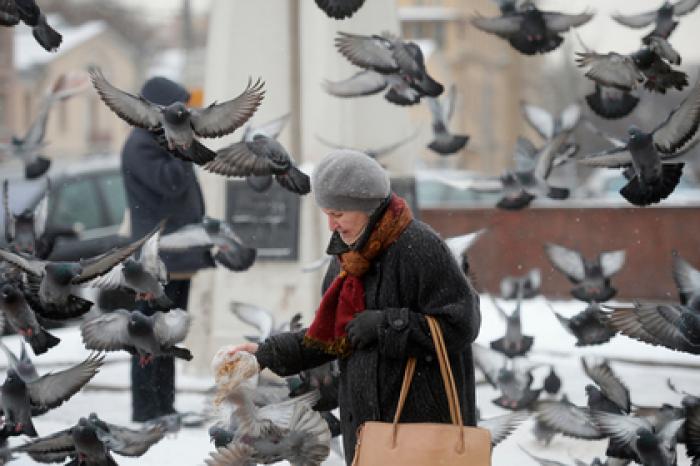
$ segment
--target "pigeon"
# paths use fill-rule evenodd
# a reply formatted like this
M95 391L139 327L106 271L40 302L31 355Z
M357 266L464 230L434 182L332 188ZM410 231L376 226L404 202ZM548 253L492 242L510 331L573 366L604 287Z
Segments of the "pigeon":
M92 279L107 273L114 267L128 258L159 230L156 229L142 238L122 247L116 247L109 251L100 255L75 262L54 262L41 260L27 255L19 254L0 248L0 258L21 269L27 276L28 280L40 280L38 295L41 305L52 306L63 306L69 304L71 295L75 295L75 287L84 286Z
M521 53L528 55L541 54L553 51L563 42L563 38L560 34L570 29L584 25L593 17L593 13L586 12L574 15L539 10L532 1L526 1L514 9L509 8L499 16L490 18L479 16L472 18L471 23L477 28L485 32L496 35L509 41L512 47Z
M205 171L229 177L267 176L274 175L277 182L284 188L294 193L304 195L311 191L310 178L296 166L294 159L280 143L274 138L259 133L253 135L251 139L238 142L219 150L213 160L203 165Z
M550 308L555 315L560 324L572 335L577 339L575 346L579 347L603 344L609 341L616 335L617 331L608 325L609 312L604 311L597 302L590 302L584 310L570 318L567 318L558 313L550 306Z
M609 324L622 334L652 345L663 346L672 350L696 354L700 354L700 314L695 310L680 304L667 304L648 302L638 302L632 307L618 307L614 309L609 319Z
M50 333L40 325L34 312L27 302L23 294L17 287L10 283L6 283L0 286L0 309L4 315L5 321L9 323L10 327L23 337L23 339L29 343L36 355L42 354L59 343L61 340Z
M595 82L595 88L594 92L585 96L585 99L590 109L597 115L606 119L619 119L629 115L635 109L638 104L640 99L634 95L629 91L617 89L613 87L603 86Z
M0 341L0 347L7 357L9 368L14 370L17 374L25 383L37 380L39 377L38 373L26 350L26 347L23 340L20 340L21 349L19 360L16 356L5 344Z
M304 395L309 392L318 391L319 395L319 399L313 407L315 410L320 411L322 415L329 417L326 413L338 407L338 392L340 380L340 371L337 360L334 360L323 364L314 368L302 371L298 375L298 377L287 377L287 383L289 387L289 395L293 397Z
M285 127L289 119L290 114L286 114L280 117L263 124L255 126L247 125L244 131L241 141L246 141L251 142L255 134L261 134L276 139ZM273 182L273 175L251 175L246 177L246 183L256 192L265 192L270 188Z
M540 293L540 288L542 280L540 268L534 268L520 276L507 276L502 279L500 283L500 289L501 299L508 300L517 299L518 293L522 293L522 299L530 299L536 296Z
M529 418L530 414L531 413L524 411L509 413L488 419L479 419L477 423L478 427L488 430L490 434L492 447L496 446L503 441L522 423Z
M135 291L137 300L147 300L151 306L156 306L160 309L166 310L172 308L175 304L165 295L164 286L168 281L168 274L167 269L159 255L159 240L165 222L161 222L158 230L141 246L139 258L131 257L114 267L107 273L88 282L86 286L104 290L127 289Z
M315 0L318 7L329 17L338 20L349 18L363 6L365 0Z
M570 437L587 440L595 440L604 438L605 436L593 421L591 417L591 410L587 407L580 407L573 404L565 398L561 400L540 400L534 406L536 421L554 432Z
M32 416L37 416L61 405L75 394L99 371L104 359L103 355L93 353L82 362L63 371L49 373L31 381L24 381L14 369L9 369L1 390L2 394L0 402L5 418L5 429L16 432L20 432L32 437L37 437L37 433L32 422Z
M600 54L588 48L583 52L577 52L576 60L579 67L587 69L585 76L600 85L628 92L636 89L642 84L647 90L664 94L669 89L681 90L688 84L687 73L676 70L670 65L679 65L681 61L680 56L665 39L654 37L649 44L644 46L637 51L627 55L614 52Z
M522 333L520 313L521 306L522 294L518 294L517 301L515 309L509 316L505 311L497 302L493 296L489 295L494 306L506 322L506 328L504 336L490 342L490 347L510 358L526 355L530 350L534 341L533 337Z
M700 311L700 271L691 265L685 260L675 250L672 252L673 260L672 271L674 281L679 291L680 304L687 306L694 310Z
M634 126L628 128L628 140L620 145L596 154L592 154L579 159L579 163L590 166L613 168L624 168L623 174L628 182L619 192L631 204L642 206L660 202L671 194L679 182L682 174L684 163L679 157L686 153L696 145L699 139L697 130L700 125L700 79L684 100L663 122L650 132L646 132Z
M355 150L363 153L374 159L378 159L384 156L392 153L396 150L414 139L419 134L419 130L417 129L410 135L400 140L384 146L369 148L365 147L365 148L358 149L331 142L316 134L316 139L324 145L333 149L345 150L346 149Z
M611 17L618 23L628 27L637 29L646 27L655 23L654 29L642 39L646 44L653 37L659 37L667 40L678 24L673 18L683 16L695 10L700 3L700 0L680 0L673 4L669 1L665 0L661 7L656 10L630 15L615 14Z
M156 311L153 315L146 315L139 310L129 311L122 309L109 312L83 322L80 327L82 338L86 348L101 351L112 351L125 350L139 357L139 364L144 368L154 357L163 356L171 356L189 361L193 357L188 349L175 346L184 340L190 327L190 315L182 309L173 309L167 312Z
M581 107L577 104L570 104L556 117L544 109L532 104L521 102L521 110L528 124L545 140L550 140L562 132L570 132L575 129L580 119L581 113Z
M258 335L253 337L247 336L246 339L255 342L261 342L265 340L269 337L283 332L292 331L301 329L300 321L301 319L301 314L297 313L288 321L277 323L272 312L254 305L235 301L230 303L230 311L240 320L258 330Z
M457 95L455 86L451 85L444 101L437 98L429 98L427 99L432 116L432 125L434 137L433 141L427 147L441 155L450 155L458 152L463 149L469 140L469 136L465 135L457 135L450 133L448 126L454 113Z
M488 228L483 228L464 235L462 235L446 238L445 242L453 256L465 275L469 275L469 262L467 256L467 252L482 235L488 231Z
M580 252L547 242L544 247L547 256L554 267L565 275L575 286L570 293L577 299L587 302L603 302L613 298L618 291L611 285L611 277L618 272L624 264L626 255L624 250L618 250L600 253L595 260L589 260L583 257Z
M10 248L14 252L21 252L29 254L39 253L37 246L37 241L42 237L45 230L47 215L48 217L48 198L50 186L48 184L41 201L36 206L33 210L26 209L19 214L15 214L11 209L9 203L9 184L6 179L3 183L3 205L4 217L5 239Z
M60 46L63 40L62 35L51 27L48 23L45 15L40 9L34 0L2 0L0 3L0 26L12 27L16 25L21 21L28 26L32 28L32 33L35 39L46 51L55 52Z
M140 457L153 445L158 442L165 436L166 430L159 424L150 425L139 430L130 429L102 421L96 414L92 413L88 418L82 417L75 426L70 428L26 443L11 450L15 452L26 453L34 460L42 463L63 462L67 458L72 458L70 464L90 466L117 466L116 462L110 452L129 457Z
M601 394L606 402L605 406L592 404L592 401L589 395L589 407L594 410L618 413L630 413L631 406L629 389L613 371L607 362L589 366L583 356L581 359L583 369L587 376L593 380L599 388Z
M291 464L312 466L319 465L329 456L331 435L328 425L318 412L311 408L318 399L318 393L314 392L279 403L258 408L252 403L251 398L255 388L255 380L260 368L254 355L243 351L232 352L230 347L224 347L217 352L212 363L217 387L216 406L225 402L235 407L232 417L236 418L237 426L231 443L212 452L205 462L208 466L226 466L237 465L244 466L251 463L260 463L267 464L287 459Z
M368 36L339 32L335 42L336 46L342 55L355 65L365 69L348 79L338 82L325 81L324 87L327 92L338 97L353 97L376 94L390 87L384 98L397 105L404 106L417 104L423 96L436 97L441 95L444 89L442 85L429 76L425 68L423 53L417 44L404 41L388 32L377 35Z
M245 90L236 98L220 103L214 103L204 109L190 108L180 101L167 106L157 105L138 95L138 97L118 89L108 82L99 68L91 67L90 72L92 83L103 101L117 115L131 125L153 131L163 128L165 137L171 150L178 148L187 150L195 140L195 135L206 138L220 137L229 134L242 125L255 113L264 96L263 83L260 79L254 83L250 79Z
M217 264L235 272L244 271L251 267L255 261L257 254L257 250L245 245L238 235L234 232L231 223L205 216L201 223L186 225L175 231L161 237L159 247L160 251L176 251L193 247L212 247L212 256Z
M556 395L560 391L562 384L560 377L555 373L554 366L550 366L550 371L544 380L543 385L543 390L550 395Z
M26 179L35 179L41 177L49 170L52 161L40 154L47 144L45 140L46 128L50 111L54 104L64 101L81 92L86 88L87 81L81 74L61 74L41 102L38 113L23 137L13 136L9 143L0 143L0 152L22 160ZM20 0L29 1L33 3L33 0Z

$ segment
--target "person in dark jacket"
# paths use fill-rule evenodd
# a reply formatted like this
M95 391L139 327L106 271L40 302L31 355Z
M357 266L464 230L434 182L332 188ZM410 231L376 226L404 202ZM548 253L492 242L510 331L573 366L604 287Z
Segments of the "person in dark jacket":
M131 238L138 238L149 232L163 219L167 220L164 233L168 233L188 224L200 222L204 215L204 203L202 193L191 163L178 159L158 142L158 135L136 127L130 134L122 150L122 171L130 216ZM143 368L138 364L138 357L133 357L131 374L132 380L132 420L141 422L175 412L174 361L172 357L159 357ZM214 266L208 248L192 248L186 251L161 253L161 257L167 267L170 281L165 287L165 292L177 308L187 309L191 277L198 269ZM177 101L185 103L189 100L189 93L185 88L167 78L155 77L148 80L142 88L141 95L152 102L162 105L168 105ZM141 311L154 312L146 303L137 303Z
M268 368L282 376L288 376L338 358L340 370L338 402L347 465L351 464L354 454L357 430L364 422L373 420L388 422L393 421L408 356L418 358L415 374L400 422L450 422L450 413L432 341L424 315L428 314L436 317L442 329L455 378L465 425L476 425L474 372L471 345L478 333L481 321L478 296L457 264L445 244L429 226L413 218L405 201L391 192L388 175L378 163L364 154L354 151L336 151L324 158L314 170L312 185L317 203L328 218L329 227L333 232L327 252L335 256L324 279L323 296L313 322L308 329L272 336L259 345L243 344L234 349L254 352L261 367Z

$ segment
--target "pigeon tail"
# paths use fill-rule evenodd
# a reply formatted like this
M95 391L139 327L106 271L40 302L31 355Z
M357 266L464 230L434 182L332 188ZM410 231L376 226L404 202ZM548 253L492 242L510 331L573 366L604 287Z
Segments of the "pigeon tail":
M273 180L272 175L263 175L259 176L251 175L246 177L246 182L249 187L254 191L260 193L265 192L271 187Z
M203 165L211 161L216 157L216 153L205 146L198 141L193 139L192 144L186 148L179 148L172 152L174 156L186 161L192 162L198 165Z
M39 355L45 353L49 349L57 345L60 341L60 339L49 333L49 332L42 328L37 332L32 335L29 339L28 343L30 344L35 355Z
M441 155L451 155L461 150L468 142L470 137L465 135L452 135L448 138L437 138L428 145L428 148Z
M521 340L521 344L514 348L510 345L506 344L505 337L500 338L489 343L491 348L505 355L509 358L513 358L524 355L529 352L533 344L534 338L531 336L524 335Z
M174 357L182 359L189 361L193 359L193 356L189 349L176 346L173 346L167 350L168 354Z
M534 55L539 53L541 54L553 51L563 42L563 37L557 34L549 34L541 40L537 41L530 41L523 34L518 34L507 39L513 48L526 55Z
M286 189L294 193L302 195L308 194L311 190L310 177L294 166L291 166L285 174L274 175L279 184Z
M645 89L654 92L665 94L668 89L674 88L679 91L688 85L688 76L685 72L674 70L667 71L669 72L656 74L652 77L648 77L644 83Z
M46 319L63 320L80 317L88 312L91 308L93 303L80 297L74 295L70 295L65 305L57 305L49 303L42 303L36 294L32 291L25 293L25 299L33 311L38 315Z
M524 208L528 206L536 197L526 192L522 191L519 195L515 196L511 196L502 198L496 205L498 207L505 210L519 210Z
M431 97L437 97L441 95L444 91L444 86L429 76L430 75L425 74L421 80L412 85L413 88Z
M621 195L632 204L640 206L646 206L655 203L657 203L666 198L674 191L680 180L684 163L676 164L662 164L662 176L652 185L641 184L638 176L634 176L620 191Z
M32 33L37 42L46 50L50 52L53 52L57 50L61 44L63 39L61 34L56 31L50 26L48 24L44 15L40 15L39 22L36 26L32 28Z
M40 177L44 175L49 169L51 164L51 160L41 156L38 156L35 161L32 162L25 165L25 177L28 179L35 179Z
M419 102L421 97L420 93L409 94L408 96L400 93L396 91L393 86L385 95L385 99L391 103L401 106L408 106L413 105Z
M628 92L621 91L621 98L610 98L603 97L599 86L596 86L596 92L586 95L585 99L588 105L595 114L606 119L618 119L627 116L635 109L639 102L638 98Z
M568 198L570 194L570 190L567 188L549 186L549 190L546 197L557 200L563 200Z

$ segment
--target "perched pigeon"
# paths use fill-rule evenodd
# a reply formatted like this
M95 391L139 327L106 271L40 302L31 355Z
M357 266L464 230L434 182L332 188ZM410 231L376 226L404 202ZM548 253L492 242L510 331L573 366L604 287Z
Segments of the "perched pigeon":
M182 309L173 309L167 312L158 311L149 316L137 310L130 312L124 309L118 309L113 311L85 321L81 325L82 338L86 348L102 351L112 351L125 350L140 357L139 363L142 367L148 364L154 358L160 356L171 356L187 360L192 360L192 355L188 349L175 346L184 340L188 332L190 324L190 315Z
M355 65L365 69L346 80L338 82L325 82L324 87L327 92L338 97L354 97L375 94L389 87L385 97L389 102L402 106L416 104L423 96L436 97L443 93L444 87L427 74L423 54L419 46L412 42L406 42L388 32L378 35L366 36L340 32L335 42L339 52Z
M465 275L469 275L469 264L467 256L467 252L482 235L488 231L488 228L483 228L473 232L463 235L446 238L445 242L456 261L459 264Z
M700 311L700 271L685 261L674 249L673 254L673 263L672 268L673 278L679 291L680 299L680 303L687 306L693 310Z
M157 105L140 96L138 97L118 89L106 80L99 68L94 67L89 71L94 86L105 104L121 118L131 125L153 131L163 128L170 149L182 148L186 151L192 144L196 136L208 138L219 137L229 134L246 122L258 108L264 96L263 83L259 80L253 84L250 79L245 90L237 97L219 104L215 103L203 109L190 108L180 101L167 106Z
M540 288L542 280L541 276L541 272L539 268L534 268L520 276L507 276L502 279L500 283L500 290L501 298L507 300L517 299L518 293L522 293L522 299L530 299L536 296L540 293Z
M6 322L31 345L32 349L36 355L43 354L61 341L42 327L38 321L34 312L27 302L22 292L16 287L8 282L0 286L0 310L3 314Z
M453 84L449 89L445 99L431 98L427 98L432 117L432 125L434 137L433 141L427 147L441 155L450 155L456 153L465 147L469 139L468 135L457 135L450 133L448 126L453 116L457 97L456 87Z
M574 297L585 302L603 302L613 298L617 291L611 284L609 279L621 269L625 261L625 250L619 250L600 253L595 260L589 260L583 257L580 252L547 242L544 247L547 256L555 268L561 272L575 285L571 292Z
M563 38L560 34L570 29L584 25L592 18L593 14L587 12L575 15L571 15L539 10L532 1L525 1L515 9L502 10L502 16L488 18L480 16L474 17L471 21L474 26L481 30L498 36L509 41L512 47L524 54L531 55L550 52L558 47L563 42Z
M555 116L544 109L535 105L522 102L521 107L522 112L529 125L545 140L550 140L562 132L570 132L575 129L580 119L581 113L581 107L577 104L571 104L565 108L558 116Z
M577 62L579 67L587 68L585 76L600 85L628 92L637 89L642 83L647 90L664 94L669 89L681 90L688 84L687 73L673 69L671 65L679 65L681 60L680 56L665 39L654 37L649 44L635 52L627 55L614 52L599 54L587 48L585 52L577 52Z
M623 174L628 182L620 191L621 195L631 203L635 205L643 206L659 202L669 196L680 181L684 164L680 157L694 147L698 141L698 128L700 124L700 81L699 79L684 100L661 124L649 132L645 132L634 126L630 126L628 131L629 137L624 144L605 151L578 159L579 163L590 166L613 168L624 168Z
M64 101L81 92L86 88L87 79L80 74L63 74L54 82L53 86L42 100L37 114L23 137L13 136L9 143L0 143L0 153L5 153L23 161L25 172L25 178L30 179L39 178L47 172L52 161L40 154L48 143L44 140L50 111L54 104ZM24 2L29 1L33 3L33 0L20 0Z
M340 20L350 17L361 8L365 0L314 0L318 6L328 17Z
M617 119L622 118L628 115L635 109L639 102L639 98L633 95L628 91L617 89L613 87L603 86L595 82L595 88L594 92L585 96L585 99L590 109L599 116L606 119Z
M215 158L203 166L205 171L230 177L266 176L274 175L277 182L284 188L296 194L308 194L311 189L309 177L297 167L295 161L281 144L274 138L259 133L253 135L251 139L238 142L219 150Z
M73 459L69 464L92 466L117 466L116 462L110 452L129 457L140 457L153 445L161 440L166 432L162 425L156 424L137 430L127 428L108 423L103 421L93 413L87 418L80 418L76 425L68 429L34 440L12 449L13 452L27 453L34 460L43 463L62 462L67 458Z
M100 255L75 262L53 262L41 260L27 255L16 254L4 249L0 249L0 258L19 268L28 275L28 280L34 279L40 281L38 294L41 305L49 305L63 306L69 303L71 295L75 295L76 287L85 286L91 280L107 273L114 267L125 260L144 244L158 230L156 229L142 238L122 247L116 247L109 251Z
M104 290L127 289L135 291L137 300L145 300L161 309L166 310L173 307L173 302L165 295L164 286L168 281L168 273L165 265L159 255L159 243L161 232L165 222L161 222L159 230L146 241L141 248L138 258L132 257L117 265L107 273L88 282L86 286L97 288Z
M666 39L671 35L678 23L674 18L685 15L695 10L700 3L700 0L680 0L672 4L669 0L664 0L662 6L656 10L630 15L615 14L611 17L619 23L625 26L636 29L646 27L655 23L654 29L648 34L643 39L645 43L649 41L651 37L660 37Z
M317 135L316 136L317 140L326 146L335 149L346 149L355 150L363 153L374 159L378 159L393 152L414 139L419 133L418 129L410 135L400 140L384 146L369 148L362 148L358 149L331 142Z
M16 356L5 344L0 341L0 347L7 357L9 368L14 370L21 379L25 382L31 382L37 380L39 377L38 373L26 350L26 347L24 341L20 340L21 347L19 360Z
M273 313L266 309L250 304L235 301L230 303L230 311L243 322L257 329L259 335L252 337L246 337L249 341L261 342L273 335L288 331L301 330L300 326L301 314L296 314L288 321L277 323Z
M509 315L500 306L492 295L489 295L494 306L502 317L506 322L506 328L504 336L490 342L491 348L505 355L510 358L526 355L531 349L534 339L533 337L522 333L520 312L521 306L522 294L518 294L515 310Z
M31 381L24 381L14 369L8 370L6 379L2 386L2 397L0 401L5 418L6 429L24 433L35 438L37 434L32 422L32 416L37 416L59 406L75 394L98 372L103 362L104 356L93 353L81 363L63 371L49 373Z
M576 346L583 346L598 345L610 341L617 331L608 324L608 318L610 313L603 310L597 302L590 302L584 310L570 318L567 318L558 313L550 306L560 324L572 335L576 338Z
M329 456L331 435L326 421L310 407L318 400L318 393L314 392L276 404L258 408L251 401L256 385L254 381L260 369L254 355L241 351L231 354L229 346L217 351L212 364L217 385L217 396L215 402L218 406L225 402L236 407L231 416L236 418L237 425L231 442L225 447L220 447L204 461L209 466L226 466L237 465L244 466L251 463L267 464L287 459L292 464L313 466L320 465Z
M234 231L230 223L220 220L205 216L201 223L186 225L175 231L161 237L159 247L161 251L173 251L202 246L212 248L211 253L216 263L223 266L232 271L244 271L251 267L255 261L257 253L257 249L246 246Z
M5 26L9 27L17 25L21 21L32 28L32 33L35 39L46 51L53 52L57 50L61 44L63 39L61 34L56 31L48 23L46 17L34 0L2 0L0 3L0 26Z

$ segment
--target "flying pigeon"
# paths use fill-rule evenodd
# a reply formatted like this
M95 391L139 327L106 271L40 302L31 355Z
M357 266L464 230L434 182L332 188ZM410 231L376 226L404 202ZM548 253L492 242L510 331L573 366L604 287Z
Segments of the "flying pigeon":
M32 28L32 33L35 39L46 51L55 52L61 44L63 39L61 34L52 28L48 23L45 15L40 9L34 0L2 0L0 3L0 26L12 27L16 25L21 21L28 26Z
M271 138L276 139L285 127L290 117L289 113L263 124L254 126L249 124L245 127L243 136L241 141L245 141L252 142L253 138L256 134L262 134ZM264 192L268 190L272 184L273 180L273 175L251 175L246 177L246 182L250 188L257 192Z
M518 293L522 293L522 299L531 299L540 293L540 288L542 280L540 268L534 268L520 276L507 276L502 279L500 283L500 289L501 299L508 300L517 299Z
M234 231L230 223L220 220L205 216L201 223L186 225L175 231L161 237L159 247L161 251L176 251L196 247L211 247L212 256L216 263L236 272L248 270L256 260L257 249L246 246Z
M54 336L41 326L34 312L27 302L22 292L11 283L6 283L0 286L0 309L4 316L4 321L8 323L26 341L31 345L32 349L36 355L43 354L51 348L59 343L60 339Z
M250 304L235 301L230 303L230 310L241 321L257 329L259 335L251 337L245 337L250 341L257 342L261 342L273 335L288 331L301 330L300 326L301 314L296 314L288 321L277 323L273 313L266 309Z
M533 337L522 333L520 312L521 306L522 294L517 295L517 303L514 311L509 316L505 311L497 302L493 296L489 295L494 306L506 322L506 326L505 335L502 337L490 342L491 348L505 355L509 358L523 356L529 352L534 341Z
M596 82L594 92L585 96L585 99L590 109L597 115L606 119L617 119L622 118L628 115L635 109L639 102L639 98L633 95L630 91L622 90L613 87L603 86Z
M170 149L182 148L186 151L192 144L196 136L207 138L221 137L230 133L245 123L256 111L264 96L263 83L259 80L254 83L250 79L245 90L236 98L220 103L214 103L205 108L190 108L180 101L167 106L157 105L138 95L138 97L118 89L108 82L99 68L91 67L90 72L92 83L105 104L121 118L131 125L153 131L163 128Z
M590 302L584 310L570 318L567 318L557 312L550 306L550 308L555 315L560 324L572 335L576 338L576 346L583 346L598 345L610 341L617 331L608 324L609 312L604 311L597 302Z
M340 32L334 43L342 55L355 65L365 69L348 79L338 82L325 82L324 87L327 92L338 97L355 97L375 94L389 88L384 97L390 102L402 106L416 104L423 96L436 97L441 95L444 89L442 85L429 76L426 70L422 51L416 43L404 41L388 32L377 35L367 36Z
M617 146L599 153L588 155L578 159L579 163L590 166L613 168L624 168L623 174L629 182L620 190L620 194L632 204L642 206L660 202L671 194L679 182L685 162L679 158L698 143L698 128L700 124L700 81L699 79L681 104L659 125L648 133L634 126L628 128L628 140Z
M581 361L585 374L594 381L598 388L605 404L593 404L589 394L589 407L594 410L618 413L631 413L631 405L629 389L615 373L606 361L590 366L582 356Z
M99 370L103 362L104 356L93 353L81 363L59 372L51 372L31 381L24 381L14 369L9 369L1 390L2 395L0 402L5 418L5 429L17 432L21 432L29 436L34 437L38 436L32 422L32 416L37 416L61 405L79 391Z
M558 116L555 116L546 110L533 104L521 102L521 110L528 124L545 140L550 140L562 132L570 132L575 129L580 119L581 113L581 107L577 104L571 104L562 110Z
M190 327L190 315L182 309L173 309L167 312L156 311L153 315L146 315L138 310L130 311L123 309L118 309L109 313L103 314L83 322L80 327L83 341L86 348L101 351L114 351L125 350L140 357L139 364L143 367L149 363L154 358L160 356L170 356L191 361L192 355L188 349L175 346L184 340Z
M38 253L37 242L43 235L45 229L48 212L48 200L49 188L48 184L41 201L36 206L33 210L27 209L19 214L14 213L10 207L9 200L9 185L8 180L4 180L3 186L4 236L7 243L14 252L21 252L31 254Z
M363 6L365 0L315 0L318 7L329 17L338 20L349 18Z
M624 264L626 255L624 250L619 250L600 253L595 260L589 260L583 257L580 252L547 242L544 247L547 256L555 268L561 272L576 286L570 292L575 298L586 302L603 302L613 298L618 291L611 285L610 278L619 271Z
M700 3L700 0L680 0L675 3L665 0L661 7L656 10L630 15L615 14L611 17L619 23L628 27L637 29L646 27L655 23L654 29L642 39L646 44L653 37L659 37L667 40L679 22L673 18L683 16L695 10Z
M462 235L446 238L445 242L456 261L460 266L465 275L469 275L469 263L467 257L467 252L482 235L488 231L488 228L483 228L464 235Z
M545 391L550 395L556 395L560 391L562 384L561 378L557 375L554 369L554 366L550 366L550 372L545 378L543 382L543 387Z
M563 41L561 34L572 28L584 25L593 17L592 13L586 12L574 15L539 10L532 1L525 1L514 9L502 10L502 16L489 18L480 16L473 17L471 21L473 25L482 31L496 35L509 41L512 47L524 54L531 55L550 52L558 47Z
M680 303L687 306L693 310L700 311L700 271L691 265L685 260L674 250L672 253L673 257L672 272L674 281L679 291L680 299Z
M491 435L491 443L493 448L503 441L522 423L529 418L530 413L525 411L521 411L517 412L513 412L487 419L479 419L476 425L489 431Z
M448 126L453 116L455 107L457 94L455 85L451 85L445 99L434 98L430 97L427 99L432 116L432 125L434 137L433 141L427 147L441 155L450 155L456 153L466 146L470 136L464 135L457 135L450 133Z
M324 138L316 134L316 139L324 145L333 149L346 149L355 150L363 153L374 159L378 159L384 156L392 153L396 150L414 139L418 135L419 131L417 128L412 134L400 140L384 146L369 148L368 147L362 148L355 148L331 142Z
M0 343L0 347L7 357L9 368L14 370L21 379L25 382L31 382L37 380L39 377L38 373L26 350L26 347L23 340L20 340L21 347L19 359L1 340Z

